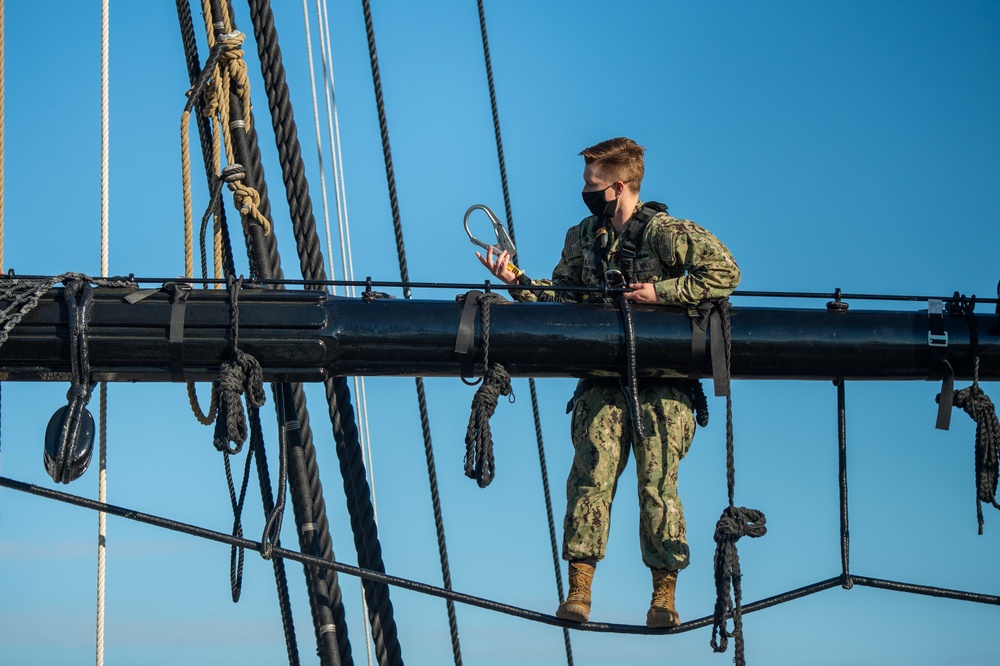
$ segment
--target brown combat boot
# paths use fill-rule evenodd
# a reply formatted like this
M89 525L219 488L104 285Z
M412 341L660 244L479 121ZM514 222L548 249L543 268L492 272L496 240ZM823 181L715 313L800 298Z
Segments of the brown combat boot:
M677 627L680 623L680 618L675 609L675 590L678 572L665 569L657 569L652 569L653 589L651 604L647 616L646 625L651 628L668 627Z
M595 560L569 561L568 572L570 590L566 600L560 604L555 614L559 618L575 622L587 622L591 605L591 586L595 570Z

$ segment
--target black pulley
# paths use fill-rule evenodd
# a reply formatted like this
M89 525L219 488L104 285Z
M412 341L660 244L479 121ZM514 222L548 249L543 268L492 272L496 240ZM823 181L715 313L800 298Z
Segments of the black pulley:
M43 458L44 465L47 472L56 483L68 483L81 477L88 468L92 456L95 433L95 422L83 400L77 399L56 411L51 418L46 429Z

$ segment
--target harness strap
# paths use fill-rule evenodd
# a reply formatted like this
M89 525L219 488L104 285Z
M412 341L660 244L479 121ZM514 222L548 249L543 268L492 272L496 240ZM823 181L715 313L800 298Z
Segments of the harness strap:
M646 226L655 214L667 211L667 205L657 202L646 202L641 209L634 214L632 220L625 230L619 252L619 264L627 284L631 283L634 270L634 263L640 249Z

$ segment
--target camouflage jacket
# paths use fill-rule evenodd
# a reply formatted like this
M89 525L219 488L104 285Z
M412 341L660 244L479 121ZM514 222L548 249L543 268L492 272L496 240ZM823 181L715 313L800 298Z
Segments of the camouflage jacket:
M675 218L663 212L655 214L647 223L634 264L632 281L654 283L659 302L668 305L694 305L705 300L720 298L729 295L740 282L741 273L729 250L712 234L692 221ZM551 280L539 279L530 281L531 286L604 286L604 278L599 273L595 242L600 219L596 216L589 216L567 231L561 259L553 271ZM520 301L554 300L563 301L579 301L585 298L584 292L557 292L540 289L511 291L513 297ZM619 251L624 237L609 224L608 270L619 270ZM637 223L633 217L628 225Z

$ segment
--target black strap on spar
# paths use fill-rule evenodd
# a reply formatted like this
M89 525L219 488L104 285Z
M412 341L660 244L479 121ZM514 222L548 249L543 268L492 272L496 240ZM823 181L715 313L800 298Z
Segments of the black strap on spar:
M725 365L725 352L723 336L723 311L728 317L728 299L723 298L715 301L705 301L688 310L692 328L691 360L688 379L697 380L702 378L707 341L711 344L711 358L715 396L728 396L730 392L730 377Z
M948 430L950 426L950 418L953 405L954 387L954 372L948 358L948 347L949 341L948 334L944 328L944 306L943 301L931 298L928 302L928 344L932 353L932 378L940 377L942 381L942 387L938 402L939 406L935 427L942 430Z

